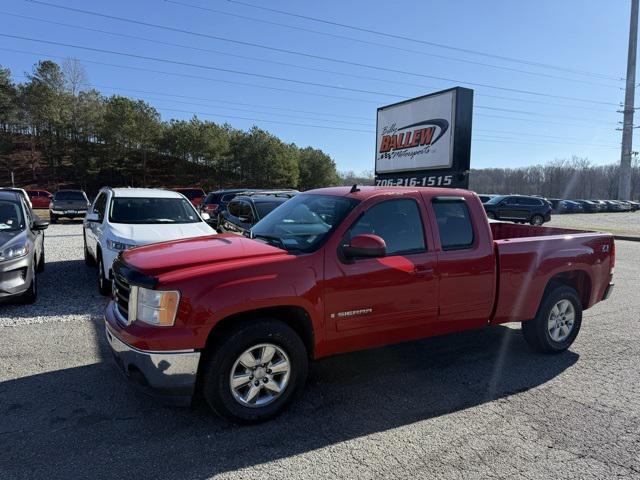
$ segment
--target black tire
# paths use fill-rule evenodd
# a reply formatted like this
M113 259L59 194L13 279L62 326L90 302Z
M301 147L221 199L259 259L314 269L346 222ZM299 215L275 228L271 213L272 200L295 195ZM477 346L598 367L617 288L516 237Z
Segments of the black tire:
M269 420L281 413L285 408L301 391L306 381L308 366L308 354L302 341L295 331L279 320L267 318L243 322L217 340L208 353L204 365L203 378L203 395L210 407L220 416L232 422L246 424L257 423ZM242 404L232 394L230 383L231 370L244 351L262 343L273 344L284 351L288 357L290 368L288 382L282 393L270 403L263 406L248 407Z
M85 265L92 267L96 266L96 261L94 257L92 256L88 250L87 245L86 238L86 234L83 228L83 232L84 254L84 259Z
M58 217L52 214L50 214L50 223L53 224L57 224L58 220Z
M104 296L109 296L111 293L111 281L104 276L104 272L102 256L99 252L98 257L99 257L98 262L98 289L100 294Z
M544 218L542 215L536 214L537 215L533 215L530 220L530 224L534 226L542 226L544 222Z
M550 286L542 301L535 318L533 320L522 322L522 331L525 339L529 346L536 351L544 353L559 353L564 351L569 348L577 336L581 327L582 315L582 305L580 299L576 290L568 286L562 285ZM574 313L574 322L568 336L560 341L557 341L552 338L549 328L549 320L553 309L557 304L564 300L569 301L572 305Z
M495 213L491 212L487 212L487 214L486 212L487 218L492 219L496 219L496 217Z
M37 296L37 289L36 260L34 257L32 268L32 280L28 288L25 292L21 294L18 301L22 304L32 304L36 302Z
M44 272L45 268L45 254L44 239L43 242L42 249L39 261L37 264L36 271L37 273L41 273Z

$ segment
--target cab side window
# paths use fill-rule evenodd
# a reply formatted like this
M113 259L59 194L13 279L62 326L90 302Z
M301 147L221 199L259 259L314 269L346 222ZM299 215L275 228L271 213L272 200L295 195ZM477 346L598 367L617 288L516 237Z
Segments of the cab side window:
M441 246L443 250L457 250L471 248L474 242L474 235L473 228L468 208L464 200L451 200L447 199L443 200L434 199L432 203L433 209L435 213L439 231Z
M107 197L106 193L100 193L96 199L94 203L93 212L99 214L100 220L104 219L105 214L106 210L106 205Z
M347 244L355 236L362 234L374 234L379 236L385 241L387 248L387 256L396 255L405 255L418 253L426 251L426 246L421 215L416 201L411 199L386 200L369 208L356 222L349 231L345 239Z

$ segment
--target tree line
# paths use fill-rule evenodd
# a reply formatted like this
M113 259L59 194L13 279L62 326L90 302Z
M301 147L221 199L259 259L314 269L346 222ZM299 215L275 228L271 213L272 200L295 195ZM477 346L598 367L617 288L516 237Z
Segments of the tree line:
M599 165L594 165L588 159L574 156L570 159L563 159L555 160L543 165L538 165L520 168L489 168L472 170L470 174L470 188L479 193L514 194L531 194L540 195L550 198L579 199L617 199L619 172L619 164ZM631 198L640 199L640 163L636 157L632 163L631 180Z
M84 69L76 60L67 60L61 65L48 59L36 63L24 82L16 84L9 69L0 67L0 185L10 184L12 171L17 185L55 188L73 185L94 192L103 185L156 186L201 185L207 189L230 187L297 188L303 190L341 183L334 160L320 150L283 142L275 136L255 126L246 132L229 126L199 119L162 121L159 112L147 102L118 95L106 96L89 87Z

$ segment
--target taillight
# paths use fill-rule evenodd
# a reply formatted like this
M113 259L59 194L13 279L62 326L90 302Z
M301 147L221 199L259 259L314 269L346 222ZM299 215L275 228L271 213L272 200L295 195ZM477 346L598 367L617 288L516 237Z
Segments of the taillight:
M613 270L615 266L616 255L615 240L612 239L611 252L611 274L613 274Z
M218 204L209 204L205 205L205 210L208 212L213 212L217 210L219 206Z

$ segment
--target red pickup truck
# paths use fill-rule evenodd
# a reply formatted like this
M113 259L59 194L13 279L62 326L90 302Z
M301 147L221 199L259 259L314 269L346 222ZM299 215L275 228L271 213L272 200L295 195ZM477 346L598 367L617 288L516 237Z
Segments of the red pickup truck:
M125 251L114 263L114 295L106 310L106 333L118 364L130 380L149 391L183 403L199 391L218 414L238 422L258 422L277 415L304 385L309 361L334 354L509 322L522 322L523 335L534 350L550 353L564 351L574 342L580 328L583 310L610 296L615 254L612 235L592 232L489 222L477 194L465 190L391 187L336 188L313 190L290 199L253 227L250 238L229 234L155 244Z

